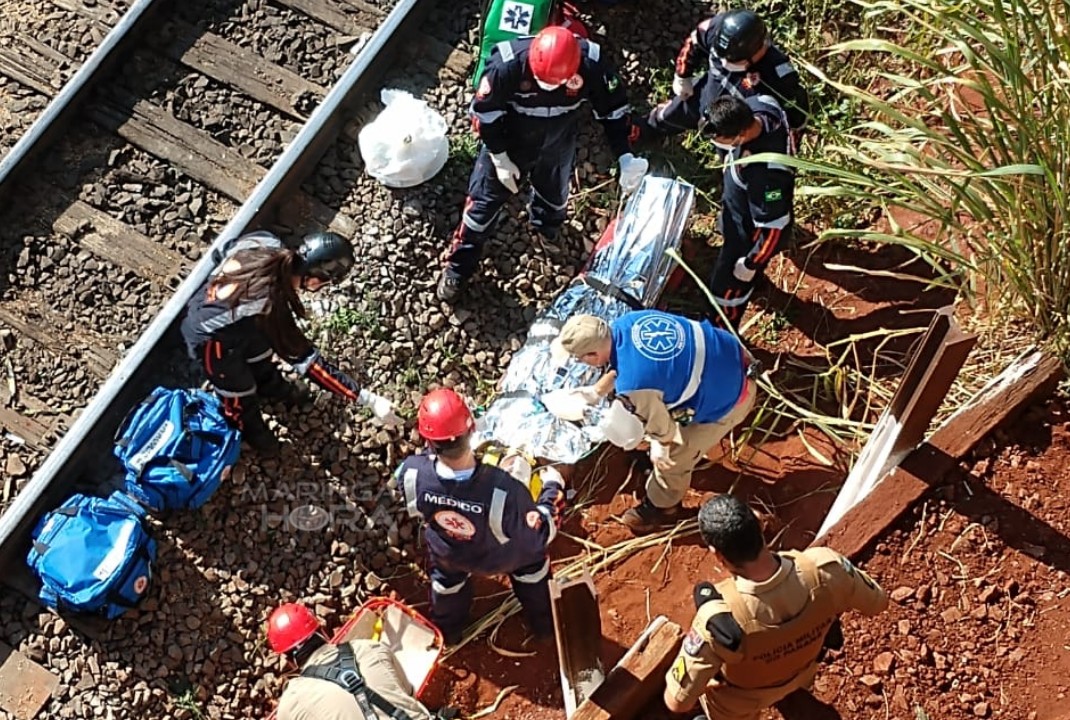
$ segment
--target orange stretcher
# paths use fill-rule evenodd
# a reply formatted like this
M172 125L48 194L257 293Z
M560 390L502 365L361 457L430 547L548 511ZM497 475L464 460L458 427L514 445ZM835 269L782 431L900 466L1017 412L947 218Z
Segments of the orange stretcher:
M330 642L337 644L357 639L373 639L385 644L392 654L419 698L437 667L444 644L441 631L421 614L399 601L384 596L366 601L333 636Z
M406 678L414 689L417 699L421 696L438 666L444 643L441 631L421 614L403 603L392 598L376 597L365 602L331 637L330 643L335 645L357 639L373 639L385 644L395 658ZM272 710L267 720L276 720L277 710Z

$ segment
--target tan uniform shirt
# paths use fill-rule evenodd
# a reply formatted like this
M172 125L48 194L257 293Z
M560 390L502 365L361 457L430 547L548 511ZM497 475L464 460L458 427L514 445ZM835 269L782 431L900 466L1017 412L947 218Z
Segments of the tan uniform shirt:
M340 686L330 681L316 678L298 677L288 682L278 707L278 720L364 720L364 716L355 697ZM360 673L368 687L409 716L413 720L425 720L431 717L430 712L413 697L413 690L389 650L380 643L369 640L350 641ZM337 655L336 646L328 644L317 650L306 662L306 666L331 663ZM385 718L388 714L377 709L377 714Z
M725 665L743 660L738 652L720 643L710 631L710 621L715 615L731 612L724 600L714 599L700 606L680 651L666 675L667 695L683 706L690 707L706 692L708 685ZM780 625L799 615L809 602L811 595L792 556L799 553L789 552L780 555L780 568L771 578L759 584L736 576L733 582L751 617L765 625ZM855 609L869 617L880 612L887 606L887 595L871 578L841 555L828 548L811 548L803 552L817 567L821 585L829 591L836 614ZM754 684L763 685L759 677Z

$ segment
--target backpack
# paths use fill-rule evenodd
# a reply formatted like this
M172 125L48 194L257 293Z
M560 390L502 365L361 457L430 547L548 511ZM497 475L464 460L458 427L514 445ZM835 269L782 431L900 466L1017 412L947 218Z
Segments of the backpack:
M119 491L106 498L76 494L59 508L45 515L33 530L33 544L26 561L42 584L38 598L48 607L102 615L109 619L117 617L140 601L150 586L157 547L143 525L145 510L135 501Z
M126 469L126 492L154 511L199 508L209 499L237 461L240 449L240 432L227 423L222 413L220 400L213 394L201 390L173 389L158 387L127 417L116 439L115 453Z
M473 78L473 86L477 85L482 77L485 64L497 43L536 34L549 23L557 0L487 0L483 7L479 58Z

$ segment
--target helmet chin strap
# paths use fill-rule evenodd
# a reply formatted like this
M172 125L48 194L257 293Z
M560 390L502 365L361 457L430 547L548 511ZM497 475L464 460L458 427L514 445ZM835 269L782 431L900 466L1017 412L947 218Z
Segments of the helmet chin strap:
M536 83L542 90L547 91L552 91L557 89L565 83L558 83L554 84L545 82L541 80L536 77L535 79Z

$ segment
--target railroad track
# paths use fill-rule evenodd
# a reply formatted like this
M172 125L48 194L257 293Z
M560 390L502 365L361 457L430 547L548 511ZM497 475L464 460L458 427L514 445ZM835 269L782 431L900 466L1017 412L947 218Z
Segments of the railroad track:
M107 453L114 427L141 392L164 377L182 377L185 362L165 341L169 327L210 268L198 260L214 240L264 225L293 233L327 227L354 237L360 223L323 200L344 191L346 178L315 166L357 107L364 104L403 43L411 61L428 72L462 77L471 58L429 34L411 39L433 0L373 4L365 0L224 0L167 4L160 0L137 0L128 6L79 0L53 0L32 6L45 27L49 17L64 19L62 37L99 38L102 44L88 60L72 43L16 32L15 43L0 46L0 89L7 95L26 98L30 110L47 97L52 103L0 164L0 201L5 278L0 280L0 511L0 561L20 560L29 526L72 484L85 478L94 453ZM74 77L66 87L56 79Z

